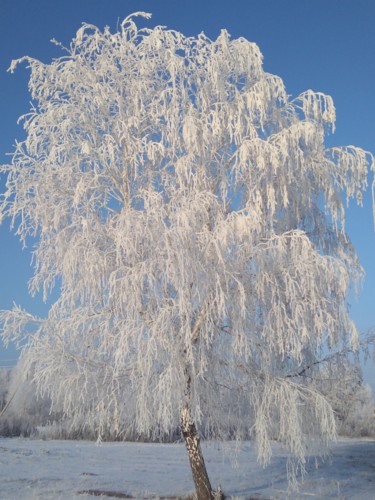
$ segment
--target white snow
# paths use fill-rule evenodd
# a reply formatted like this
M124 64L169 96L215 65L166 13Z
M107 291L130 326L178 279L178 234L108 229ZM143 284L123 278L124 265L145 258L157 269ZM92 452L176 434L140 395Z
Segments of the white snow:
M0 443L0 498L4 500L25 499L66 500L73 499L86 500L96 498L93 494L79 494L80 491L96 490L126 493L138 499L165 496L182 496L193 492L193 485L186 452L182 444L106 443L99 445L85 441L48 441L19 438L1 438ZM278 446L269 467L264 469L257 464L255 445L246 442L239 454L237 468L217 443L204 444L204 452L212 485L216 487L220 484L226 495L243 499L300 499L304 498L370 500L375 499L375 441L365 440L340 439L333 447L331 457L317 467L312 457L307 465L308 473L298 492L288 492L285 470L285 454Z

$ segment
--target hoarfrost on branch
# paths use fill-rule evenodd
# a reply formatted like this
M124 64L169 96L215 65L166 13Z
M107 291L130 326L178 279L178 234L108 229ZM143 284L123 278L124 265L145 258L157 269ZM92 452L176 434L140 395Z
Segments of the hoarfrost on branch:
M271 457L270 439L282 440L303 465L306 439L317 435L324 443L335 435L333 412L323 396L304 384L305 366L320 368L314 361L331 347L357 346L357 329L348 315L346 300L349 288L361 278L363 272L345 231L343 196L361 201L369 167L374 168L372 155L354 146L325 148L324 135L335 130L335 109L331 97L309 90L292 100L286 93L281 78L263 71L259 47L243 38L232 40L225 30L213 42L203 34L190 38L164 28L139 29L129 16L115 34L84 23L63 56L47 64L26 56L31 73L29 86L35 106L22 118L28 138L16 145L11 164L1 169L8 174L7 189L1 200L1 217L10 217L22 242L37 236L34 257L35 274L29 286L32 294L42 290L45 299L58 283L61 290L46 319L35 318L18 308L1 314L4 339L28 339L27 352L40 389L75 418L94 418L99 434L109 424L121 434L130 428L156 437L176 430L188 399L192 418L204 436L219 438L245 437L253 432L258 442L259 458L265 464Z

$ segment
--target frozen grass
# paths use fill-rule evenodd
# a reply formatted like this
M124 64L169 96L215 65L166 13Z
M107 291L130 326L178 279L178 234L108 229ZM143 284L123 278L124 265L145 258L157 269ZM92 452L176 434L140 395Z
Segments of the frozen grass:
M178 444L106 443L98 446L91 442L81 441L47 441L18 438L0 438L0 499L5 500L23 499L66 500L92 500L100 495L104 498L162 498L191 497L193 485L184 445ZM257 464L255 446L246 442L239 454L237 468L223 452L217 443L204 445L204 450L208 470L213 486L221 486L226 496L239 499L334 499L373 500L375 496L375 441L346 439L339 441L333 448L331 457L317 467L312 457L308 464L308 473L298 493L288 491L285 473L285 455L278 446L275 450L275 455L269 467L264 469Z

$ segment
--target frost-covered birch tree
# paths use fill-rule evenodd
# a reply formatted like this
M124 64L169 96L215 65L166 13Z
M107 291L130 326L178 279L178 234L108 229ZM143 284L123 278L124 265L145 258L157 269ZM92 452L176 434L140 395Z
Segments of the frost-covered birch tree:
M335 434L332 408L320 393L304 383L304 375L320 369L316 359L333 348L357 347L357 330L349 316L346 303L348 292L363 273L345 230L345 202L354 197L360 204L369 169L374 167L372 155L354 146L326 148L324 135L334 131L335 109L331 97L309 90L294 98L289 97L280 78L263 70L260 48L243 38L232 40L224 29L215 41L202 34L191 38L162 27L138 29L132 15L124 20L116 33L84 23L62 57L47 64L27 56L12 63L10 70L25 61L31 72L29 87L34 107L23 117L26 139L16 145L11 164L1 168L7 175L7 189L1 199L1 216L9 219L23 242L35 237L34 276L30 284L31 294L41 290L46 299L53 288L60 293L46 318L37 318L18 308L1 314L4 340L28 339L27 348L40 391L51 396L53 404L62 404L67 415L79 415L81 403L88 401L97 422L98 434L108 421L122 434L130 425L139 433L158 437L179 428L186 443L198 499L213 498L200 446L200 437L230 439L253 435L258 445L258 458L263 465L271 460L271 439L282 441L303 469L307 441L316 439L324 446Z

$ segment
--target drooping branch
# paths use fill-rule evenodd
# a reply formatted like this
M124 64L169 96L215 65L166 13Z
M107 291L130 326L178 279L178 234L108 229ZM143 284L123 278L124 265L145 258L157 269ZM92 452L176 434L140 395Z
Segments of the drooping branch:
M192 38L164 28L139 29L130 15L116 32L83 24L64 56L46 64L29 57L12 64L11 71L22 61L28 63L33 109L23 118L27 138L16 145L11 164L0 168L7 177L7 188L0 200L0 221L8 217L23 242L35 237L33 293L43 290L46 299L54 288L59 297L44 324L18 309L0 314L4 339L34 339L28 346L40 361L35 373L41 387L53 393L67 414L90 412L99 428L107 421L156 436L182 427L192 451L191 464L201 463L196 414L224 438L232 437L233 429L257 428L260 460L267 462L275 425L279 424L279 436L303 465L305 436L332 436L332 416L324 398L304 386L307 373L339 357L350 357L359 336L345 306L351 286L359 282L363 274L353 247L345 234L345 197L361 203L369 169L375 169L372 155L356 147L325 148L324 134L335 127L335 110L331 97L310 90L291 100L280 78L264 71L259 47L244 39L231 39L224 29L214 41L203 34ZM236 391L241 396L234 421L227 411ZM336 350L343 345L351 345L339 355ZM213 494L206 477L206 495Z

